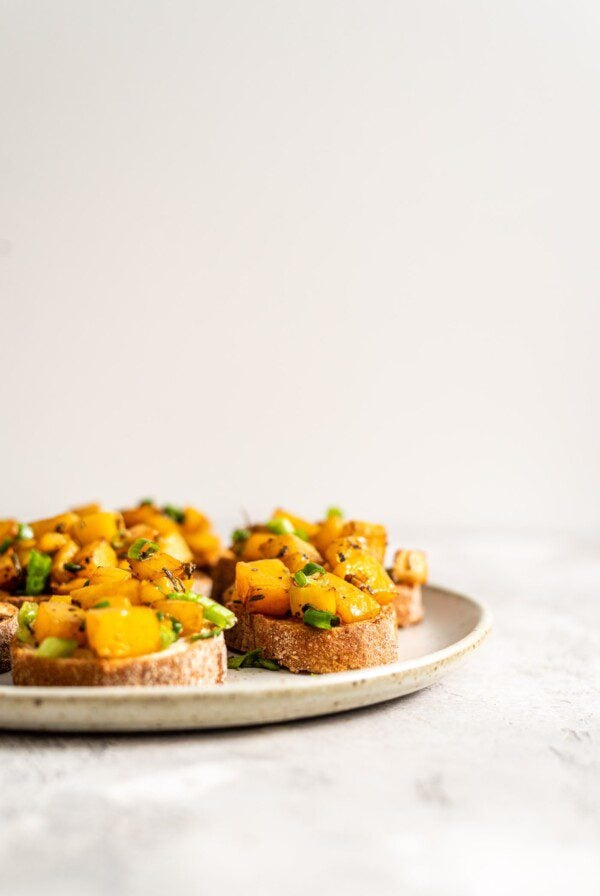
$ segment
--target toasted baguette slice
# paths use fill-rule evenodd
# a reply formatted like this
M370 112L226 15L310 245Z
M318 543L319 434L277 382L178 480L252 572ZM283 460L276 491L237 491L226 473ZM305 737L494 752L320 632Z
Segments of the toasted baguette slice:
M364 668L398 661L394 610L390 606L382 608L381 612L375 619L340 626L327 631L309 627L297 619L271 617L261 614L251 614L240 608L239 604L228 604L229 608L235 612L238 619L237 624L225 633L227 645L232 649L244 652L258 648L262 649L264 657L275 661L293 672L329 673Z
M421 585L403 584L395 583L396 596L391 603L396 613L396 623L398 627L406 627L422 621L424 614Z
M11 646L13 684L21 686L106 686L118 685L137 686L218 684L224 681L227 667L227 653L222 633L215 637L193 641L183 638L164 651L139 657L116 659L99 659L94 657L53 659L39 657L33 648L13 640Z
M10 646L16 632L18 624L18 609L9 603L0 602L0 674L7 671L11 668Z

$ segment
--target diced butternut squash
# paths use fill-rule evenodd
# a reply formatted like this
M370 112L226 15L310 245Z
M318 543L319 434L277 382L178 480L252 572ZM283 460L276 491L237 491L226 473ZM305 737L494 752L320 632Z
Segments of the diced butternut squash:
M72 529L72 535L82 546L103 539L109 542L118 535L120 514L112 512L93 512L81 517Z
M269 532L252 532L247 540L241 543L241 548L239 552L240 559L247 562L257 560L264 559L261 551L261 547L273 538L273 534Z
M72 512L76 514L81 517L92 514L100 512L102 508L100 504L96 502L92 502L87 504L78 506L72 508Z
M394 584L384 568L374 555L369 552L364 552L361 557L354 557L339 563L332 568L332 573L337 576L350 582L357 587L366 591L374 597L380 605L385 605L391 602L396 596L396 591Z
M52 560L51 575L52 582L58 584L66 583L72 580L74 575L80 575L64 568L66 563L72 563L79 550L78 545L69 537L64 545L57 551Z
M31 522L30 525L34 533L35 540L38 540L41 536L47 532L56 532L68 535L79 520L78 514L72 512L68 512L54 517Z
M201 532L206 532L211 530L211 524L207 517L194 507L184 507L184 519L182 524L182 529L184 533Z
M290 572L284 564L279 559L262 559L264 560L237 563L236 570L235 593L242 602L248 612L277 616L286 616L290 608L290 590L292 578Z
M426 583L428 576L428 568L426 556L423 552L414 550L398 550L395 555L392 571L392 576L395 582L402 584L422 584Z
M60 603L69 605L73 602L69 594L53 594L49 599L49 603Z
M183 563L187 563L193 561L193 556L189 546L182 534L175 530L166 534L157 536L157 542L161 550Z
M129 609L110 608L94 609L87 612L86 617L88 644L97 657L108 658L131 657L154 653L160 649L160 626L158 618L154 610L147 607L133 607Z
M325 558L331 567L336 565L349 559L360 559L365 553L370 552L366 540L362 537L359 536L355 537L340 537L331 542L328 546L325 552Z
M161 551L157 551L144 559L134 560L130 560L130 566L133 573L138 578L151 581L163 577L166 570L176 576L182 571L182 566L181 562L168 554Z
M132 578L131 573L129 569L123 569L116 567L98 567L92 571L89 577L90 585L95 585L111 583L112 584L120 583Z
M16 585L19 569L19 564L15 557L15 552L11 549L0 555L0 588L9 588Z
M372 596L329 572L319 578L324 587L330 586L334 589L336 597L336 612L344 624L375 618L380 613L380 605Z
M306 535L310 540L315 535L319 527L315 524L303 518L288 512L282 508L277 508L274 512L272 517L273 519L286 518L291 522L295 530Z
M260 543L259 549L261 556L266 559L279 558L292 573L300 569L310 561L322 564L322 557L314 546L292 534L272 536L269 540Z
M342 518L338 516L331 516L319 524L316 531L311 538L312 543L315 545L323 556L328 546L332 541L340 536L341 531L343 524Z
M166 594L173 591L173 588L170 584L170 588L163 590L156 586L163 580L158 579L151 582L143 580L139 582L139 599L142 604L153 604L160 600L164 599Z
M178 620L183 625L183 629L182 633L184 636L200 632L203 625L203 611L202 606L194 601L184 600L164 599L158 601L153 604L153 609L171 616Z
M69 537L61 533L53 532L47 532L41 536L37 543L37 549L44 553L51 554L55 553L69 542Z
M387 532L384 526L356 520L349 520L343 523L340 533L343 536L361 536L365 538L369 548L381 563L384 563L387 544Z
M140 602L139 593L139 587L140 583L132 578L124 580L90 585L71 591L71 598L78 603L85 609L90 609L99 602L109 597L120 597L125 598L132 604L136 604Z
M209 566L216 562L222 550L221 540L216 534L209 532L198 531L194 532L186 533L186 540L193 554L194 562L199 566Z
M38 644L42 642L46 637L54 637L77 640L79 644L85 643L85 612L78 607L62 603L49 601L40 603L33 628L35 637Z
M307 586L300 587L292 580L290 592L290 606L292 615L302 617L305 606L311 606L316 609L335 614L337 606L337 592L325 576L316 576L309 579Z
M82 576L88 576L98 567L116 567L118 562L116 554L110 543L104 540L98 540L89 543L82 547L73 558L73 562L84 567L78 574Z

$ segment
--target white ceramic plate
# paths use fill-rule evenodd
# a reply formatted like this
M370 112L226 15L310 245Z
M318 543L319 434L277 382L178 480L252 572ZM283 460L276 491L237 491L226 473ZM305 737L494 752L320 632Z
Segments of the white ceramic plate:
M399 663L369 669L315 676L252 669L229 672L226 684L206 687L102 688L61 688L13 687L9 674L0 675L0 728L45 731L106 732L159 731L247 726L323 715L375 704L408 694L428 686L453 669L481 644L491 628L491 615L483 606L470 598L429 585L424 593L426 615L423 624L399 631Z

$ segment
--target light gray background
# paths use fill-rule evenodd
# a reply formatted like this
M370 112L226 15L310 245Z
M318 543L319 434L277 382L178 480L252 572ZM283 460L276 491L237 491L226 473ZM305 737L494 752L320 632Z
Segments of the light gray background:
M0 247L3 510L30 517L96 496L119 504L150 492L165 500L194 500L228 522L243 505L260 515L280 500L313 515L335 500L359 514L420 526L590 528L600 521L598 306L600 5L590 2L87 2L1 2L0 55Z

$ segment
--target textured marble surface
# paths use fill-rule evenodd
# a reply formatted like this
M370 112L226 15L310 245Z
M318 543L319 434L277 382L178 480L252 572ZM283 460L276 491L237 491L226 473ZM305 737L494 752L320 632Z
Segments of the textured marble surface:
M429 548L436 581L486 600L495 613L495 630L486 645L464 667L430 689L382 706L330 718L241 731L158 736L54 737L0 733L0 891L8 896L70 894L161 894L178 891L212 894L227 889L249 894L327 892L461 896L478 895L600 893L600 542L594 539L503 535L428 535L420 538Z

